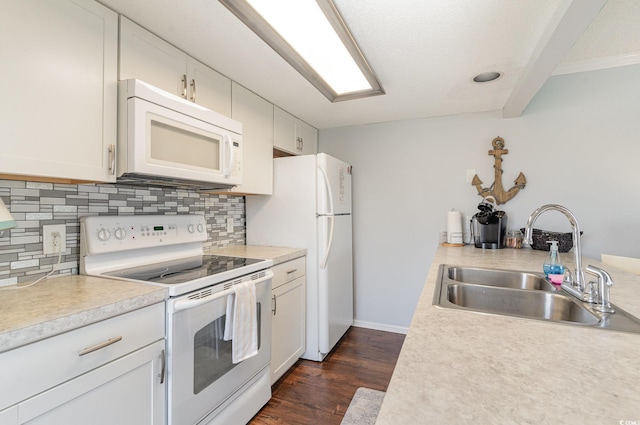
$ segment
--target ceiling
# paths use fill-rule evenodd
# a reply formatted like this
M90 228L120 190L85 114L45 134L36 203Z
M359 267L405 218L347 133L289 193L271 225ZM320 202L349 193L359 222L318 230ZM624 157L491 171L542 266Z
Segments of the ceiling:
M640 3L636 0L447 0L333 0L385 90L385 95L343 102L331 103L268 46L216 0L99 0L103 4L120 13L204 63L317 128L327 128L456 114L501 110L504 117L518 117L550 75L640 63ZM471 82L473 76L484 71L497 71L503 74L497 81L480 84Z

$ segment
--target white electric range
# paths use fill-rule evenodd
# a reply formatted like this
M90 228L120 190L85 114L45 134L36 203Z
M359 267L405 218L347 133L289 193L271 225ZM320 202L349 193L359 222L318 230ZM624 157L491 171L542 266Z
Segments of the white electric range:
M272 261L204 254L203 242L207 240L206 219L200 215L150 215L146 216L101 216L81 218L81 250L80 273L85 274L162 286L168 289L166 321L167 327L167 415L168 425L246 423L270 398L269 362L270 358L271 299ZM226 312L227 296L234 292L233 285L250 280L255 284L259 347L257 355L234 365L231 360L231 341L225 341L223 337Z

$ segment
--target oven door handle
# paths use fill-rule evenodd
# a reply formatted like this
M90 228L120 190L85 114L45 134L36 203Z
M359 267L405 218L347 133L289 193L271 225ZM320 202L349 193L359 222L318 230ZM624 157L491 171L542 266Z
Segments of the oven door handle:
M219 299L227 296L231 294L235 293L233 286L227 289L220 292L207 297L202 298L192 299L185 297L181 299L176 300L173 306L173 312L194 308L207 303L212 302ZM252 281L256 285L265 281L272 279L274 275L271 270L267 270L264 276L260 278Z

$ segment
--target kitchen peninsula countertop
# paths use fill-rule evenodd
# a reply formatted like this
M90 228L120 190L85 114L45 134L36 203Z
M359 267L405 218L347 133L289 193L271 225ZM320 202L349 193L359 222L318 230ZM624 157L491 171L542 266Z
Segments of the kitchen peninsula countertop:
M208 254L214 254L232 256L236 256L246 258L271 259L274 266L278 264L298 258L306 255L307 249L282 247L245 245L239 245L222 248L215 248L208 250Z
M167 289L155 286L118 280L79 275L51 277L29 288L17 290L0 290L0 353L15 348L94 323L150 305L164 301L168 296Z
M484 314L435 307L432 303L439 264L485 267L540 272L547 252L524 249L485 250L466 245L462 247L439 247L434 258L377 420L376 425L419 424L615 424L640 421L640 335L518 318ZM611 274L615 283L611 290L611 303L640 318L640 277L584 257L583 266L590 264L604 268ZM562 253L561 257L565 265L573 270L573 253Z

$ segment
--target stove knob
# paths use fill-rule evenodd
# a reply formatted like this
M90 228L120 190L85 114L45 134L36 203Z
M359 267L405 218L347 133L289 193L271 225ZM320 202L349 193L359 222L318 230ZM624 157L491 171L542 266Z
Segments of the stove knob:
M107 229L102 228L98 230L97 235L97 236L99 240L104 242L110 239L111 234L110 233Z
M198 224L197 227L198 232L201 233L204 231L204 226L202 224Z
M121 240L125 239L125 238L127 234L124 228L123 228L120 227L115 230L114 234L116 238L116 239Z
M194 233L194 226L193 224L189 224L187 230L188 228L189 233Z

